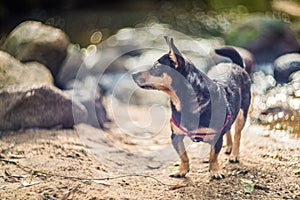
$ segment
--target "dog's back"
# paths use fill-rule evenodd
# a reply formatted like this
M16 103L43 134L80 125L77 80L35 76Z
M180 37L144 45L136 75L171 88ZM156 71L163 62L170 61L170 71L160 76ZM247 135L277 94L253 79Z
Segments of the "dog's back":
M228 103L234 106L239 107L244 111L244 117L247 117L248 108L250 103L250 95L251 97L250 88L251 82L250 77L248 73L245 69L245 66L243 60L239 54L234 48L227 47L225 48L216 50L217 54L228 57L232 60L233 63L221 63L212 67L207 73L208 77L217 82L225 86L230 94L236 94L232 98L228 98ZM236 98L240 98L239 102L235 97ZM240 106L239 104L240 101Z

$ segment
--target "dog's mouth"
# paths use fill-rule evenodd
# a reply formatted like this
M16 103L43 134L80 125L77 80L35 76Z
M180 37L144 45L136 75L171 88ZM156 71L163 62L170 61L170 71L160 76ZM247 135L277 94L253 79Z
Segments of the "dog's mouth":
M134 78L135 83L141 88L146 89L150 89L148 90L153 89L154 89L154 86L150 84L145 84L145 82L140 82L142 81L136 80Z
M151 85L140 85L138 86L144 89L153 89L155 88Z

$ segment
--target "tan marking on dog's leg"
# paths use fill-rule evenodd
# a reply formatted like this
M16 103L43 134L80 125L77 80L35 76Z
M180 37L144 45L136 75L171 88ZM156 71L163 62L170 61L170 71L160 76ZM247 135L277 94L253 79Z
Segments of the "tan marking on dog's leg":
M185 176L185 173L186 175L189 171L189 160L186 152L184 152L181 156L180 154L180 158L181 162L179 168L180 175L181 174Z
M178 171L173 172L175 173L170 174L170 177L181 178L185 177L185 176L189 171L189 158L188 158L186 150L184 145L183 138L181 139L176 139L178 140L174 141L178 143L173 143L174 147L178 154L180 158L180 163Z
M226 136L226 145L225 154L230 154L232 150L232 140L231 131L230 130L226 133L225 138Z
M245 124L244 114L242 110L241 109L236 119L234 129L235 127L234 139L232 148L232 152L231 152L229 161L233 163L235 163L239 162L239 152L240 146L241 132Z
M218 161L218 153L215 152L215 148L212 144L211 148L209 162L209 170L212 178L215 179L220 179L224 178L224 176L221 170L220 169Z

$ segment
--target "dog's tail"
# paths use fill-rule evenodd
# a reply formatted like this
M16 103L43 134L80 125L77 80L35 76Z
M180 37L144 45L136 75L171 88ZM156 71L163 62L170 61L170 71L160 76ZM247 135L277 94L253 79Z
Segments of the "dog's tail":
M233 61L232 62L242 67L243 68L245 68L245 64L243 59L236 49L232 47L222 47L224 48L216 49L215 48L215 53L221 56L224 56L229 58Z

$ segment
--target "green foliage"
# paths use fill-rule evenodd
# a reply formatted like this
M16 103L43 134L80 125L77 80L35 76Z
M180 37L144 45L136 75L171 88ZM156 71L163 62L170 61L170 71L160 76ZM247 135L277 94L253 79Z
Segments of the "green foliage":
M229 34L227 35L226 39L226 43L229 44L230 44L243 47L247 46L250 42L257 38L258 34L259 34L257 30L252 28L253 27L242 27L237 29L236 29Z
M254 184L249 184L245 186L244 191L245 194L251 194L253 192L254 188Z
M296 170L294 172L295 175L300 175L300 169Z

